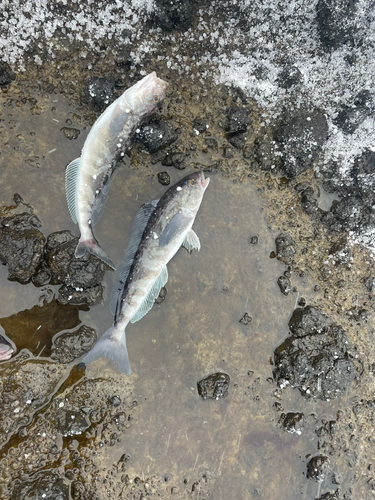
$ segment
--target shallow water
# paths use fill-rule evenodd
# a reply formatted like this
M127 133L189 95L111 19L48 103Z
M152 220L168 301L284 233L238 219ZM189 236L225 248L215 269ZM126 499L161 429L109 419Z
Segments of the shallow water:
M166 494L192 494L195 499L210 494L216 499L262 497L284 499L315 498L321 490L332 486L328 477L323 484L305 481L306 457L316 452L315 422L335 414L342 401L331 403L302 400L297 391L285 389L282 403L285 411L300 411L310 416L303 437L286 433L278 424L279 415L274 406L280 396L272 377L273 350L288 334L287 322L301 295L312 295L313 282L309 277L297 279L299 291L284 297L280 292L276 280L287 268L273 257L275 234L268 228L263 199L249 178L237 183L218 174L210 174L211 180L194 225L202 245L201 251L189 254L182 248L170 263L166 299L139 322L127 327L127 343L133 374L129 379L104 360L94 362L78 375L62 364L48 390L52 402L44 402L29 414L30 436L40 415L78 382L107 380L120 398L127 398L129 383L137 406L132 414L133 424L109 447L96 448L94 462L99 471L109 470L125 452L131 454L126 473L143 478L154 476L159 479ZM66 207L64 189L64 170L67 163L78 156L89 129L88 122L61 95L37 96L37 104L16 104L5 97L2 112L2 205L10 205L14 193L19 193L42 221L44 234L69 228L78 235ZM39 366L54 367L49 359L52 337L66 330L73 330L81 323L95 328L99 336L112 324L108 300L114 273L105 273L105 302L90 309L58 305L53 299L58 287L46 286L41 288L7 281L7 268L1 267L0 324L19 350L25 349L15 360L30 351L33 360L21 362L24 369L36 361ZM172 184L189 172L149 163L138 169L128 159L115 171L104 215L96 229L97 240L118 266L129 237L132 221L140 205L161 196L167 189L158 183L156 173L167 170ZM203 401L197 393L197 380L219 370L230 375L229 396L217 401ZM87 441L54 433L49 436L64 450L78 450L87 446ZM19 446L17 428L6 437L8 451ZM61 130L65 125L81 131L77 139L68 140ZM16 360L2 364L4 378L10 377ZM246 312L253 318L247 326L238 322ZM258 234L258 243L253 245L249 239Z

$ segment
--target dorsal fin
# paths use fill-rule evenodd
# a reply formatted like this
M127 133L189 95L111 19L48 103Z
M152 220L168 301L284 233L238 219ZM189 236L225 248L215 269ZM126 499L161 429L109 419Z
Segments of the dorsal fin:
M118 310L120 306L123 289L140 242L148 222L159 200L155 200L150 203L143 205L139 210L134 220L130 240L127 248L126 249L121 263L118 267L110 298L110 311L116 318L120 311Z
M168 279L168 273L166 265L162 270L155 282L142 303L135 314L131 320L131 323L135 323L145 316L153 306L156 299L159 295L161 288L167 283Z
M66 168L65 177L65 187L67 203L70 214L72 219L75 224L77 223L76 195L76 191L77 177L79 169L80 163L80 157L70 162Z

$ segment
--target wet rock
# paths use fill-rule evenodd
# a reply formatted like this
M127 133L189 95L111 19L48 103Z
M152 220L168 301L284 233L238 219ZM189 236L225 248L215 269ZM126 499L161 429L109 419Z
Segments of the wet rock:
M167 290L166 287L162 287L159 293L159 296L156 298L155 303L157 304L161 304L165 299L167 294Z
M166 172L159 172L157 175L159 183L163 185L168 186L170 183L170 177L168 173Z
M364 282L365 286L370 293L374 292L375 288L375 277L371 276L370 276L366 278L365 278Z
M329 258L331 262L337 266L340 265L346 265L352 261L352 253L351 249L347 244L347 238L342 238L335 242L329 250L330 256Z
M243 316L240 318L239 322L244 325L247 325L252 322L252 318L246 311Z
M23 480L16 480L12 495L10 500L27 500L31 499L56 500L69 500L70 497L69 492L69 486L67 482L56 473L53 471L39 472L31 481Z
M327 316L322 314L319 310L312 306L308 306L304 308L297 308L290 319L289 324L290 331L297 337L303 337L307 335L311 335L320 334L326 332L331 325L331 320Z
M249 242L253 245L257 245L259 241L259 235L255 234L256 235L251 236Z
M35 274L32 277L32 282L36 287L40 287L46 285L50 282L51 278L51 273L45 261L42 261L40 265L38 267Z
M292 289L290 279L285 276L280 276L277 281L278 287L279 285L280 290L284 295L288 295Z
M242 149L242 148L244 145L246 140L246 136L245 133L240 133L242 132L235 134L233 134L231 135L228 140L229 140L230 144L236 148L237 149Z
M278 235L275 240L276 248L276 257L287 265L291 265L292 263L295 252L295 243L292 237L288 233L284 232Z
M45 240L44 236L37 228L42 226L38 218L27 213L16 215L2 219L0 230L0 261L4 264L8 264L8 279L25 283L29 282L39 265L41 264L44 250Z
M304 414L297 412L291 412L287 413L282 413L279 420L279 424L289 433L295 433L299 435L301 434L303 429L304 423Z
M186 168L185 157L186 159L186 154L179 151L170 151L163 157L162 161L162 165L170 167L173 166L178 169L181 170Z
M93 77L89 79L87 86L87 91L89 99L92 103L95 110L98 111L103 111L109 104L112 98L115 82L113 79L106 77Z
M251 125L251 121L248 117L248 110L242 107L234 106L229 107L226 112L227 122L225 128L227 132L231 134L246 131L249 125Z
M302 206L306 212L308 214L311 216L315 216L320 217L321 213L320 215L321 210L319 209L317 200L314 194L314 191L312 187L308 187L308 188L301 192L301 202Z
M121 402L120 398L116 396L112 396L109 400L109 402L112 406L117 407L121 404Z
M293 113L284 112L275 130L274 137L282 154L281 159L281 168L288 178L292 178L297 176L311 167L314 161L320 152L328 136L328 125L324 114L318 110L299 110Z
M355 16L357 9L356 0L343 2L340 0L319 0L316 6L318 30L319 35L322 45L327 49L335 49L344 44L353 41L353 35L356 30Z
M71 287L84 289L94 287L102 281L106 267L100 260L91 255L86 255L82 258L78 259L74 256L78 240L70 231L63 231L58 233L54 233L48 237L46 246L47 250L45 258L50 270L52 274L52 282L56 284L61 283ZM75 290L79 292L84 290Z
M169 32L175 29L186 31L191 27L193 16L193 4L192 0L175 0L171 2L168 0L156 0L155 2L153 14L153 21L161 28L165 31Z
M84 287L74 287L66 285L63 285L59 288L58 293L57 300L62 304L80 305L85 304L90 306L98 304L103 301L103 287L100 283L91 287L82 288Z
M217 399L224 398L228 395L229 385L230 379L228 374L219 372L210 375L204 378L197 382L197 386L199 395L204 399Z
M297 309L290 320L290 328L293 335L289 337L274 351L275 359L274 377L278 384L282 388L288 385L299 389L302 395L308 398L312 397L324 400L331 400L338 396L349 386L355 375L355 367L350 353L351 345L342 327L331 323L330 319L314 308L309 306L303 309Z
M150 153L154 153L168 146L178 139L178 135L173 129L172 125L162 120L159 121L144 125L145 126L141 127L140 132L137 136L137 140L141 142Z
M307 472L306 477L313 480L318 481L323 480L325 475L328 471L329 459L327 456L320 454L310 459L307 465Z
M341 500L341 498L339 494L339 490L337 490L333 493L329 492L327 492L321 495L317 498L314 500ZM350 500L349 497L348 500Z
M69 363L87 353L95 343L97 339L96 331L92 328L84 325L72 332L66 332L60 335L56 338L53 341L51 353L51 358L60 362L61 363Z
M355 230L367 225L370 219L369 209L364 204L362 199L357 196L346 196L332 206L330 211L334 218L329 225L329 219L325 219L325 220L333 231L351 230Z
M84 415L80 411L68 410L59 410L56 415L56 425L57 431L65 437L68 436L81 435L90 425L90 424Z
M0 61L0 87L2 87L8 85L15 79L15 75L8 64L2 61Z
M206 145L209 150L217 151L218 147L218 143L217 143L216 139L212 138L206 138Z
M73 140L77 139L80 134L80 130L75 128L69 127L63 127L60 129L61 131L67 139L72 140Z
M206 132L209 127L207 123L206 122L202 120L196 119L193 123L193 129L201 134L205 132Z

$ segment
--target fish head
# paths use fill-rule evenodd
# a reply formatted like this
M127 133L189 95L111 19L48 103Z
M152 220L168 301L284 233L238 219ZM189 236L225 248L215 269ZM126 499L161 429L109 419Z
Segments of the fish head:
M164 81L156 76L156 72L152 72L130 88L123 94L127 104L126 105L130 105L134 113L141 116L145 116L152 113L165 98L166 94L167 82Z
M199 207L203 197L205 191L210 181L209 177L205 178L204 173L200 171L190 174L182 179L171 188L175 190L175 195L178 200L180 205L189 210L193 211L197 211Z

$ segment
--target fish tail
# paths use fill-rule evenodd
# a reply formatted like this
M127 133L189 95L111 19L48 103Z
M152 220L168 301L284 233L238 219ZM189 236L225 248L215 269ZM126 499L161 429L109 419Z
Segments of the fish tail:
M129 360L126 344L126 340L125 331L123 331L120 338L118 338L118 332L113 325L112 327L107 330L89 352L81 361L80 365L89 363L96 359L103 357L107 358L117 366L119 370L123 372L127 375L131 375L131 370Z
M78 244L75 253L76 258L80 258L87 254L91 254L101 260L111 268L115 269L114 265L107 255L100 246L93 236L92 238L85 240L80 240Z

